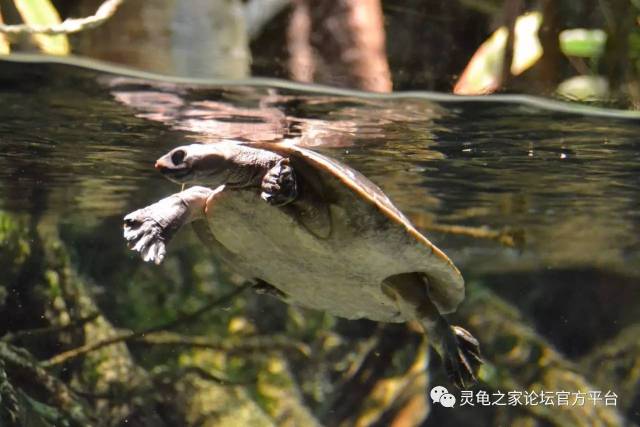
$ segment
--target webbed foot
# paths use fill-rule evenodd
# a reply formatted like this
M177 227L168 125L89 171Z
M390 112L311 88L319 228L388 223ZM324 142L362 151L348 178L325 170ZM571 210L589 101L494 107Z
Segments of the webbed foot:
M450 336L445 338L444 353L443 358L446 371L449 378L458 388L462 389L476 382L476 373L478 369L483 362L480 352L479 344L476 338L463 328L458 326L452 326Z
M425 277L416 273L404 273L388 277L383 283L383 292L395 300L400 312L408 319L414 318L421 323L431 344L440 356L450 381L461 389L476 382L476 373L482 362L478 340L470 333L462 327L450 325L446 318L444 318L429 296L425 284Z
M283 206L295 200L298 194L297 184L295 174L293 169L290 165L289 159L285 158L278 161L275 166L268 171L263 178L261 185L262 191L261 198L273 206Z
M161 263L166 253L166 242L171 238L151 215L147 208L137 210L124 217L124 236L130 249L139 252L145 262L152 261L157 264Z
M205 202L214 191L204 187L192 187L182 192L172 195L144 208L132 212L124 217L124 236L129 248L140 253L144 261L160 264L166 253L166 245L176 232L182 225L203 215Z

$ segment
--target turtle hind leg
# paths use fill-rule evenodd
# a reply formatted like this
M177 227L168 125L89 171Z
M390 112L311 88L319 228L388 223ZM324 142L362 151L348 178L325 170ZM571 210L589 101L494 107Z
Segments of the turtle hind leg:
M470 333L460 326L451 326L441 314L429 297L426 284L419 273L406 273L389 277L384 281L383 289L396 303L405 318L418 320L425 331L430 344L441 357L448 377L458 388L464 388L476 382L476 373L482 362L478 340Z
M283 158L278 161L275 166L268 170L262 179L261 186L262 191L261 198L273 206L283 206L289 204L297 198L298 194L297 182L293 168L290 165L289 158Z
M454 334L458 342L458 346L465 356L470 357L477 368L484 362L481 355L479 343L477 339L469 332L465 329L459 326L451 326L454 332Z
M449 336L444 337L444 342L440 354L444 364L447 375L450 381L454 383L458 388L462 389L477 382L476 373L483 362L480 353L479 343L476 338L463 328L456 326L451 326L447 324L447 329L444 333Z

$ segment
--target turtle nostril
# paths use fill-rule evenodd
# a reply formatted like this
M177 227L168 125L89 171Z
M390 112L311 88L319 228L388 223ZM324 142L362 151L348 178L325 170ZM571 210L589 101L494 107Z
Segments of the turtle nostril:
M178 165L182 163L183 162L186 155L185 151L180 149L173 152L171 156L171 159L174 165Z

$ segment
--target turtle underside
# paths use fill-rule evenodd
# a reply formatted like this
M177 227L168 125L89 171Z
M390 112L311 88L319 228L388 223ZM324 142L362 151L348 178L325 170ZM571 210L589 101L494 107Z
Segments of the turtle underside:
M382 284L389 276L420 271L429 287L429 295L442 313L453 311L464 296L464 286L462 278L449 259L416 230L373 183L349 168L308 150L287 148L278 152L289 157L300 181L300 200L282 208L275 208L265 203L253 189L227 191L207 212L207 231L202 230L202 223L198 226L199 234L216 255L245 277L264 281L282 291L290 302L346 318L366 318L378 321L399 322L408 320L399 311L393 300L383 291Z

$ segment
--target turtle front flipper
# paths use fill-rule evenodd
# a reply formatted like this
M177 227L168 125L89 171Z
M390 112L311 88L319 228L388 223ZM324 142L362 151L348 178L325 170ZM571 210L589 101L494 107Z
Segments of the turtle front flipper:
M124 236L130 249L140 253L144 261L160 264L166 253L166 245L181 226L196 219L203 217L206 201L214 191L204 187L192 187L182 192L177 193L148 206L130 213L124 217Z
M262 179L261 186L262 191L261 198L273 206L283 206L289 204L297 198L298 194L297 184L294 170L290 165L289 158L282 158L270 169L267 172Z

